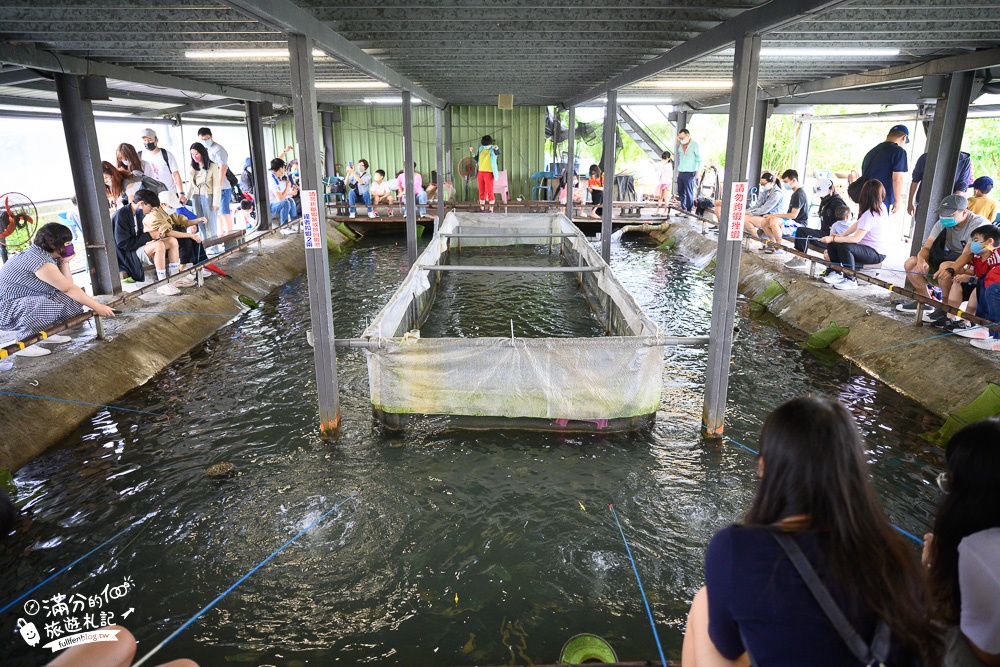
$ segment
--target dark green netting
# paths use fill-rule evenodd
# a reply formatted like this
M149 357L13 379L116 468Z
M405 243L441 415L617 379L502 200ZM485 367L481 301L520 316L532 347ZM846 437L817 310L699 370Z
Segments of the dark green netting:
M949 414L940 431L924 433L921 437L942 446L958 431L967 425L993 416L1000 415L1000 386L991 382L979 396L966 406Z
M850 328L838 325L835 321L831 321L831 323L826 327L809 335L803 345L808 348L815 350L828 348L833 342L849 333Z
M751 299L751 302L756 304L765 308L778 297L786 293L784 288L775 280L773 280L764 291Z

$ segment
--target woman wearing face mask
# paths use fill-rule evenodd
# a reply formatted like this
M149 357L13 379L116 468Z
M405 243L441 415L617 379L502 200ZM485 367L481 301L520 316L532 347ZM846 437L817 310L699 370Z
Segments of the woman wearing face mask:
M186 203L190 200L194 204L196 215L207 220L201 233L202 239L217 237L217 216L220 210L222 193L220 167L210 160L207 149L201 142L196 142L190 145L191 166L189 174L189 184L187 192L181 203Z
M113 317L115 311L90 297L72 281L70 259L74 253L71 229L55 222L43 226L37 231L32 246L13 256L0 267L0 329L15 331L18 340L41 332L55 324L82 314L84 306L92 309L98 316ZM51 352L35 344L15 354L24 356L44 356ZM47 343L63 343L71 341L70 337L53 335L46 338Z
M346 183L348 188L349 218L356 218L355 206L358 199L362 199L368 207L368 218L375 218L376 214L373 209L371 203L370 187L371 177L368 172L369 164L367 160L359 159L356 168L349 163L347 170Z
M126 143L120 143L116 150L116 154L117 166L124 171L132 173L139 177L146 176L158 181L155 171L148 161L141 159L133 145Z
M114 211L132 202L132 197L142 186L141 178L132 172L119 168L106 161L102 161L102 171L104 182L107 188L109 206Z

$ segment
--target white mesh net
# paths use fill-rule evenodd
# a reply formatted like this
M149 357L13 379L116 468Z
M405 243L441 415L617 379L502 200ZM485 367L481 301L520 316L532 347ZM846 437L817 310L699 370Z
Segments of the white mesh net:
M367 353L372 404L377 411L390 414L444 415L598 421L624 419L656 413L661 397L664 343L670 341L640 309L580 231L562 214L527 214L505 215L451 212L391 299L361 336L376 343ZM594 338L518 338L514 337L430 338L405 335L421 323L432 306L438 283L450 276L424 267L451 263L460 247L515 245L546 245L551 242L563 265L597 267L595 272L574 272L589 306L610 334Z

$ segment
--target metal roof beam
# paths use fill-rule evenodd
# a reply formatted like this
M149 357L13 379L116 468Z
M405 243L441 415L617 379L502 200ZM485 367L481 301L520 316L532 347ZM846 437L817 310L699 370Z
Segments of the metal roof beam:
M432 94L406 77L391 69L318 20L308 12L288 0L220 0L256 19L275 27L290 35L302 35L310 38L317 48L381 81L401 90L407 90L424 101L438 107L445 107L446 101Z
M578 106L595 98L606 95L608 91L615 90L647 79L666 70L676 68L730 46L743 35L765 33L805 19L810 15L841 4L845 0L783 0L769 2L761 6L745 11L733 18L672 49L666 53L613 78L587 92L565 101L564 107Z
M33 82L46 80L46 77L30 69L19 69L10 71L0 72L0 86L6 86L19 85Z
M161 109L142 112L135 115L145 118L153 118L170 116L211 109L236 105L243 105L242 101L230 99L220 99L218 100L196 101L183 105Z
M0 62L14 64L46 71L76 74L82 76L93 75L104 76L110 79L125 81L177 90L214 95L252 101L269 101L276 104L289 105L291 101L289 97L270 94L177 77L110 64L92 61L42 50L30 45L20 45L0 44Z
M918 90L873 90L869 91L855 90L854 91L826 92L799 95L789 98L777 108L787 105L850 104L868 104L901 105L918 104ZM728 97L725 103L714 103L703 105L688 104L691 109L700 113L728 113Z
M990 68L1000 66L1000 48L993 48L921 62L901 65L870 71L799 83L770 87L758 90L758 99L773 99L798 98L806 94L870 87L917 79L932 75L946 75L955 72ZM704 106L717 106L729 103L729 96L720 96L704 102Z

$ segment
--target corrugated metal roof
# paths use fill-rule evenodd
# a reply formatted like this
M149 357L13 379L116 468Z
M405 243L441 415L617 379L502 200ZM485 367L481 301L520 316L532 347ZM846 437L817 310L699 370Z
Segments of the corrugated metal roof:
M764 0L723 0L711 4L696 0L576 0L572 3L532 0L294 0L294 4L400 74L451 104L493 105L498 93L513 93L517 104L552 104L581 94L761 4ZM188 50L287 49L286 35L221 0L6 0L0 8L0 42L34 44L51 52L281 96L290 95L288 59L196 59L186 56ZM1000 0L851 0L764 35L763 49L873 46L898 49L898 54L886 58L825 56L785 57L762 56L760 85L787 85L1000 45ZM661 82L678 79L728 79L731 75L731 54L723 52L620 90L622 96L695 101L718 97L718 90L695 85L687 89L663 90ZM333 57L316 57L317 81L372 84L373 78ZM320 103L349 104L390 92L362 87L317 91ZM138 91L149 97L157 91Z

